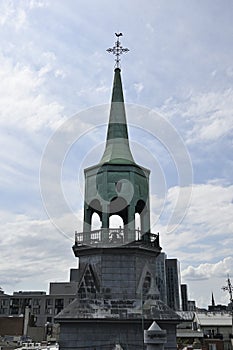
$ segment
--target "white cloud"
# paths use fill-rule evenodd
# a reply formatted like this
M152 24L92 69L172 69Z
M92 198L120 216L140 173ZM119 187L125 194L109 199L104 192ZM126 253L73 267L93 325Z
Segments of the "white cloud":
M28 16L30 12L30 11L41 8L45 8L48 7L48 1L46 0L33 0L27 1L23 0L15 1L10 0L6 0L0 3L0 25L3 26L11 27L12 28L17 32L28 25Z
M209 184L193 185L191 201L184 219L176 230L168 234L167 233L165 217L160 223L160 228L162 245L169 255L176 256L186 264L195 261L195 263L206 261L212 261L216 259L221 259L231 254L232 236L233 227L232 220L233 205L232 201L233 191L233 186L226 186ZM169 202L165 204L165 210L172 210L178 189L177 187L169 189L168 194ZM228 246L224 243L228 241ZM205 253L203 256L203 249Z
M31 285L31 289L47 289L48 285L48 281L57 280L67 280L68 271L71 266L75 266L76 262L70 249L74 240L74 230L72 236L68 231L69 225L69 219L65 215L60 219L66 227L68 234L70 234L70 239L55 229L49 219L40 218L36 219L24 214L15 214L10 212L2 211L0 225L1 249L1 260L0 273L1 287L6 290L11 291L18 289L24 289L26 285ZM35 272L37 277L35 278Z
M152 35L153 34L154 34L155 29L154 28L151 24L152 23L146 23L146 27Z
M197 185L193 185L192 192L192 197L190 206L187 213L186 221L191 220L192 224L199 224L203 223L208 224L208 229L212 229L212 233L224 230L228 232L232 229L231 222L231 215L233 207L232 198L233 200L233 186L223 186L220 184L199 184L201 185L195 184Z
M201 93L197 94L191 93L185 102L177 102L172 99L167 100L161 110L162 114L164 112L169 117L178 117L189 123L189 129L186 128L186 142L193 144L197 142L208 142L217 141L218 139L231 131L233 126L232 120L233 110L233 89L230 88L225 90L214 92Z
M38 71L33 70L30 66L21 65L20 63L13 64L10 59L0 55L0 77L1 81L0 94L0 121L1 125L14 126L28 130L37 130L44 126L48 126L52 128L56 128L60 124L63 119L62 113L64 108L56 101L44 95L43 88L45 83L44 76L50 68L47 64Z
M61 69L56 69L54 74L56 78L58 77L65 78L66 77L66 73Z
M191 225L198 224L196 225L204 224L205 228L209 233L210 229L212 234L230 233L233 229L231 217L232 218L233 205L232 201L233 197L233 186L225 186L209 184L203 184L199 185L193 185L191 204L187 213L186 221L191 221Z
M229 66L226 70L226 75L231 78L233 77L233 66Z
M229 273L229 275L233 274L233 257L229 256L215 263L206 263L198 265L197 267L189 266L184 270L183 269L182 275L187 281L190 280L196 280L209 279L213 277L221 277L224 279Z
M31 9L40 8L44 8L48 7L49 3L48 4L48 0L30 0L29 4L29 8Z
M221 286L224 285L227 274L233 276L233 263L232 252L233 238L232 233L233 229L232 220L233 205L232 201L233 193L233 186L228 186L221 184L221 180L210 183L193 185L191 202L184 219L176 230L168 234L166 232L166 228L163 220L158 227L160 234L160 239L162 248L168 255L168 257L176 257L181 263L181 267L182 283L188 283L189 299L195 299L199 307L207 307L211 299L211 292L214 292L217 303L228 304L228 296L221 290ZM172 208L172 204L175 199L178 188L175 187L168 190L168 203L169 209Z
M25 8L22 6L21 2L15 2L8 0L5 1L0 4L0 25L5 26L11 26L17 31L21 29L26 23L27 15Z
M140 82L136 83L134 83L134 86L133 84L135 90L137 94L140 94L143 89L144 89L144 85Z

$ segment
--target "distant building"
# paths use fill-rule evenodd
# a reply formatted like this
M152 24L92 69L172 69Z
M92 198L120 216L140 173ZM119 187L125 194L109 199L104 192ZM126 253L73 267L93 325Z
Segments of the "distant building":
M185 284L181 284L181 294L182 306L182 310L184 311L188 311L188 298L187 285Z
M77 292L77 282L73 281L72 279L75 275L73 270L71 270L71 282L66 282L50 283L49 294L43 291L21 291L15 292L11 295L0 293L0 319L7 316L12 316L16 317L21 315L22 317L25 313L25 310L28 306L30 315L29 320L29 326L33 326L44 327L46 323L54 323L54 317L73 301ZM1 333L1 327L0 330L0 335L5 335Z
M177 311L181 310L181 290L180 285L181 287L180 278L180 265L178 260L176 259L166 259L165 263L166 269L166 275L167 295L167 305L172 309Z
M204 336L204 340L203 344L210 349L222 350L221 349L227 350L231 349L231 343L232 321L232 317L231 313L227 312L195 312L195 316L194 321L198 330L202 331Z
M208 307L208 311L211 312L219 312L223 311L223 312L228 310L228 307L225 305L217 304L219 305L213 305L215 306L209 305Z
M207 312L209 311L201 312L200 311L194 312L187 311L185 312L178 312L179 316L180 316L187 321L178 325L177 332L177 344L179 349L190 348L191 349L220 350L228 350L232 349L231 344L231 339L230 337L232 329L231 325L232 320L230 312Z
M167 294L166 275L166 269L165 265L166 255L165 253L160 253L156 259L156 283L160 294L160 298L163 302L167 304Z
M24 318L19 316L12 317L2 316L4 317L0 317L0 336L2 336L6 335L14 337L15 336L21 336L23 333L24 322Z
M188 311L195 311L196 309L196 304L195 300L188 300Z
M215 303L215 301L213 293L212 294L211 301L211 305L208 306L208 311L212 312L227 311L228 309L229 308L225 305L218 304L217 306Z
M177 326L177 345L178 349L183 349L188 346L186 345L192 346L194 342L202 343L204 335L202 331L197 329L197 327L194 321L195 313L191 311L176 311L179 315L184 321ZM197 349L199 347L193 347Z

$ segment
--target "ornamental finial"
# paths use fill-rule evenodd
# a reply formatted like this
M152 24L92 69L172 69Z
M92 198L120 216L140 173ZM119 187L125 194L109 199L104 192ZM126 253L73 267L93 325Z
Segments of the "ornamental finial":
M115 60L115 66L116 68L120 68L120 55L124 53L126 53L130 50L127 48L123 48L121 45L119 38L120 36L124 36L123 35L122 33L115 33L116 37L117 37L117 41L116 41L114 46L113 47L106 50L107 52L112 53L116 57Z

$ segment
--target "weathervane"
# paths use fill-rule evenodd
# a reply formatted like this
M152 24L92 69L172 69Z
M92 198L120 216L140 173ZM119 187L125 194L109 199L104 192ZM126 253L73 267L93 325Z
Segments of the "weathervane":
M120 55L124 53L126 53L130 50L127 48L123 48L121 45L119 38L120 36L124 36L123 35L122 33L115 33L116 37L117 37L117 41L115 42L115 46L112 48L107 49L106 51L110 53L114 53L112 54L115 55L115 66L116 68L120 68Z

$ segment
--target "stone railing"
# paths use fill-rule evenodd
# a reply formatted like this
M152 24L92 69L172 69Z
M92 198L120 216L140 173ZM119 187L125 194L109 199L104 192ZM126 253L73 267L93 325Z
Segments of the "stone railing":
M149 245L153 247L159 247L159 234L148 233L144 234L143 232L138 229L132 230L125 230L122 228L109 228L105 229L94 230L87 232L79 232L75 231L75 246L90 245L98 245L96 246L105 245L117 245L126 244L134 241L143 243Z

